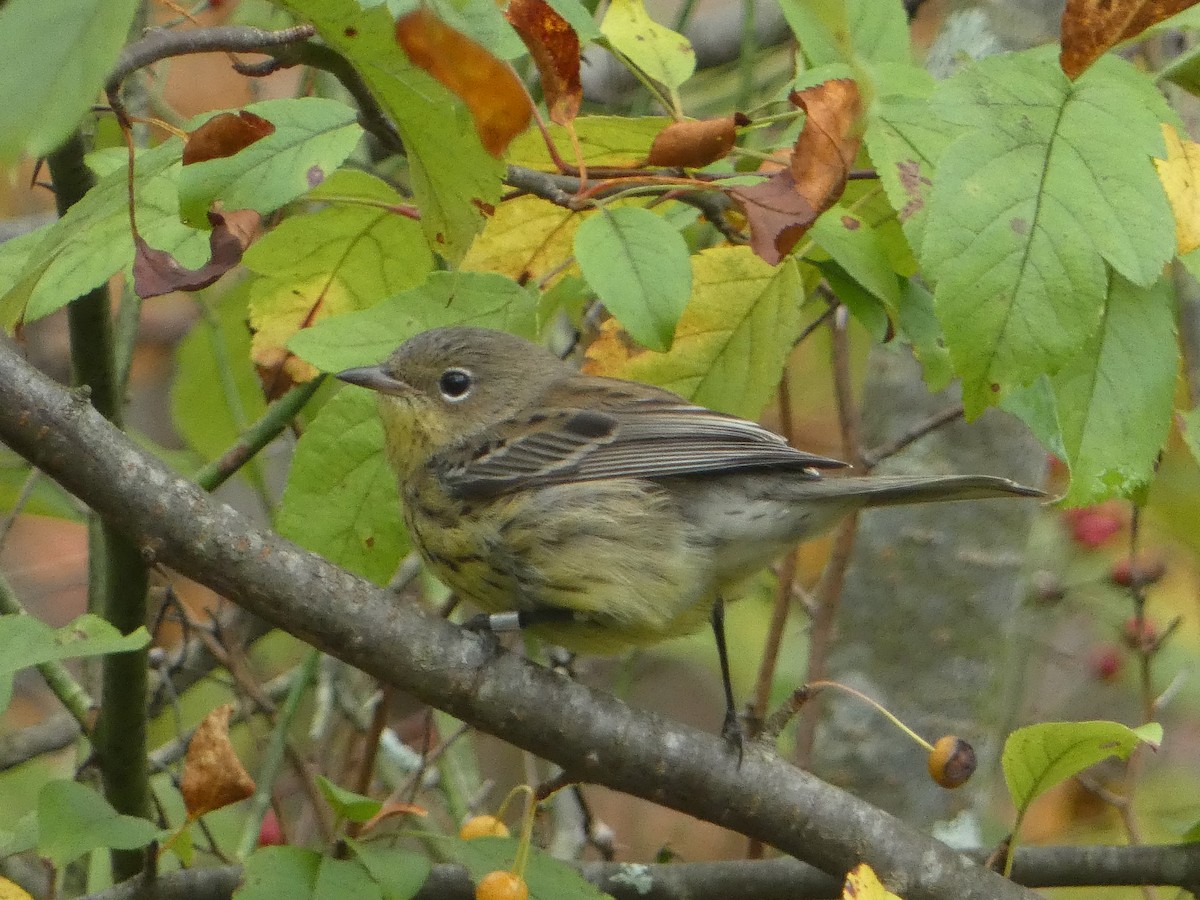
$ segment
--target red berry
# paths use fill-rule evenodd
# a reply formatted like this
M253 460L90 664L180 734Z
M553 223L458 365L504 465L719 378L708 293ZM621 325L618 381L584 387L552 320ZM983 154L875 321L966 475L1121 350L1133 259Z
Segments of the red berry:
M287 844L278 818L273 808L268 808L263 818L260 829L257 846L277 846Z
M1119 506L1112 502L1090 507L1070 509L1064 514L1074 540L1086 548L1093 549L1102 545L1122 529L1124 523Z
M1119 647L1110 643L1094 646L1089 655L1089 667L1094 677L1100 681L1109 682L1116 679L1123 667L1124 659Z
M1136 616L1131 616L1124 623L1122 627L1122 639L1127 646L1136 651L1147 652L1156 648L1159 638L1159 632L1156 624L1150 618L1143 618L1140 622Z
M1135 562L1128 557L1123 557L1115 562L1110 571L1110 578L1117 586L1128 587L1135 586L1140 587L1152 584L1162 578L1166 571L1166 564L1162 559L1155 557L1139 557Z

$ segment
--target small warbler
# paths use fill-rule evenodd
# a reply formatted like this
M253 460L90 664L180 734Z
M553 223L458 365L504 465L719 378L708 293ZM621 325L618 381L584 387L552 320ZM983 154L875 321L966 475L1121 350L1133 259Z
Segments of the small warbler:
M823 478L817 470L842 467L845 463L792 448L780 437L755 423L700 407L667 390L644 384L584 374L536 344L506 333L473 327L448 327L422 332L401 345L383 364L341 371L337 378L378 392L388 458L398 475L407 528L424 560L447 586L488 613L493 630L524 629L572 651L609 653L691 632L710 621L716 636L726 691L726 737L740 736L729 680L723 625L723 599L736 596L737 586L800 541L820 533L849 511L866 506L1013 496L1040 497L1042 492L993 476Z

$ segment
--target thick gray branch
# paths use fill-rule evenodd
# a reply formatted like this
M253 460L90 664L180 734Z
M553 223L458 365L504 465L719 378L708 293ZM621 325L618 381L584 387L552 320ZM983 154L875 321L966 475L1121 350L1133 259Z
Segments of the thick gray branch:
M873 807L784 762L769 751L750 748L741 767L726 742L641 711L508 653L491 654L485 641L338 568L250 522L133 445L81 397L68 392L29 366L10 344L0 343L0 438L89 505L132 540L148 562L164 562L317 647L481 729L559 764L576 778L633 794L762 840L837 877L865 860L906 900L1003 900L1029 897L1028 892Z

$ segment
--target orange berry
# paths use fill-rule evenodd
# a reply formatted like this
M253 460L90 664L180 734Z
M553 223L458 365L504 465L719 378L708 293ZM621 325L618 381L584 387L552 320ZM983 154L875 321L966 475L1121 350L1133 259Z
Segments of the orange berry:
M932 779L941 786L950 789L957 788L966 782L975 771L977 763L975 751L968 742L953 735L945 735L937 740L927 759L928 770Z
M528 900L529 894L529 889L524 879L510 871L499 870L488 873L478 884L475 891L475 900Z
M478 815L469 819L461 826L459 834L462 839L466 840L483 837L508 837L510 833L504 823L494 816L488 815Z

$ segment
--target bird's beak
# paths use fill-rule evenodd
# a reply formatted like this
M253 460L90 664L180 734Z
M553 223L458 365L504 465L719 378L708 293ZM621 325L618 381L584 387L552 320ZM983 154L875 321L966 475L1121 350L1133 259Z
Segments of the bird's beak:
M383 394L398 396L410 395L414 389L408 384L393 377L386 372L381 365L352 368L336 373L336 378L345 382L373 390Z

